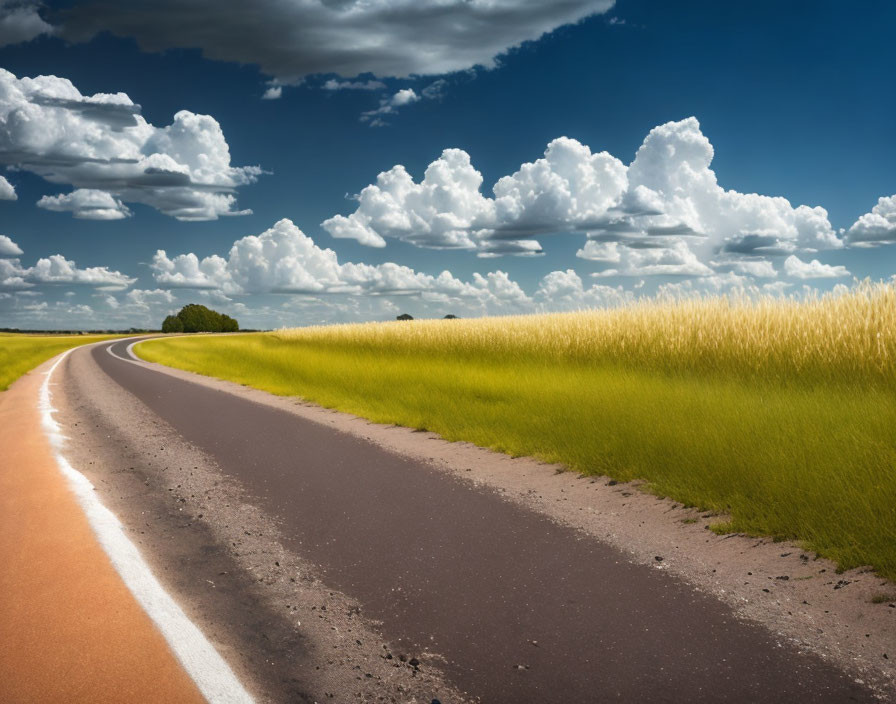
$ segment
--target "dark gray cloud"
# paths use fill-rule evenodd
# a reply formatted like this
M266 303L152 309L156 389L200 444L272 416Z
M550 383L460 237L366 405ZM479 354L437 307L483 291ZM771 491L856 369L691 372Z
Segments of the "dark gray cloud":
M533 240L501 240L487 239L482 242L478 249L478 257L486 258L509 255L520 256L538 256L544 254L544 250L538 242Z
M678 236L701 237L706 236L698 231L683 223L678 224L662 226L651 226L646 228L646 234L652 236Z
M781 255L793 252L795 248L792 243L783 241L775 235L753 233L727 239L717 250L722 253L745 255L749 256L758 255Z
M39 13L40 3L34 0L0 0L0 47L28 41L44 34L48 34L54 31L53 27L43 20Z
M643 238L621 238L617 240L620 244L624 245L630 249L665 249L675 244L676 239L671 237L667 238L663 237Z
M377 91L386 89L386 85L383 82L375 80L357 81L341 81L334 79L329 79L322 85L322 89L329 91L356 90L363 91Z
M139 124L137 117L142 112L139 104L120 102L102 102L62 98L42 95L37 94L32 97L32 102L37 105L59 108L79 113L83 117L92 121L101 123L115 130L120 130L127 127L133 127Z
M444 74L480 65L493 66L495 57L528 40L534 40L561 26L610 9L615 0L341 0L254 0L129 0L97 0L80 3L58 15L61 35L70 40L86 40L105 30L117 36L134 37L144 50L160 51L172 48L199 48L208 59L257 64L264 73L286 83L314 74L336 74L347 78L369 73L383 77Z

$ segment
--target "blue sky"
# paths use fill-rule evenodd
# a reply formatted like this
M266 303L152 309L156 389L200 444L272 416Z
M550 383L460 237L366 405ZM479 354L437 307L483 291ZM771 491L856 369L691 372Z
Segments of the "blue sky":
M886 33L896 22L896 8L891 3L590 1L433 3L399 0L330 6L269 0L251 4L204 0L47 3L0 1L0 176L0 326L53 328L155 326L165 314L195 300L235 315L246 326L271 327L346 320L387 319L406 310L417 316L497 314L614 305L639 294L748 291L789 296L896 275L896 138L891 77L896 54Z

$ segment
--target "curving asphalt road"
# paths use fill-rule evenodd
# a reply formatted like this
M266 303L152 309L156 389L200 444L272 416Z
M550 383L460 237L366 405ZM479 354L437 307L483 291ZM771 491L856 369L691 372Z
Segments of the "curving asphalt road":
M726 606L660 570L631 563L623 553L435 469L326 426L128 361L127 340L76 351L73 355L90 355L102 373L171 427L182 438L214 458L222 471L242 484L263 513L277 518L290 550L320 566L328 584L362 603L365 615L379 622L384 639L410 653L425 647L444 656L442 669L450 682L486 702L783 702L815 704L873 700L865 688L821 660L779 643L765 630L737 619Z

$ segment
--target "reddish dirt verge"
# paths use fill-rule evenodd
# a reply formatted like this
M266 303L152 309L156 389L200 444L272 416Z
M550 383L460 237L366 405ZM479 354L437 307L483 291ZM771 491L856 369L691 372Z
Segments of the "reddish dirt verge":
M52 449L42 431L37 396L50 361L14 383L0 398L0 565L0 702L203 702L203 697L169 650L167 643L131 595L98 544L74 496L57 467Z

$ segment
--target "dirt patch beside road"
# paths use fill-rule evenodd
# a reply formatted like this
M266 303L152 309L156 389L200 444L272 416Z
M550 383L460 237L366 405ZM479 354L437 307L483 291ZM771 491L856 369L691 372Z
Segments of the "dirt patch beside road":
M42 431L38 403L39 389L51 361L26 375L0 395L0 447L3 451L0 475L0 621L0 700L7 702L203 702L204 698L173 656L161 634L132 597L95 538L82 511L58 467L51 447Z

